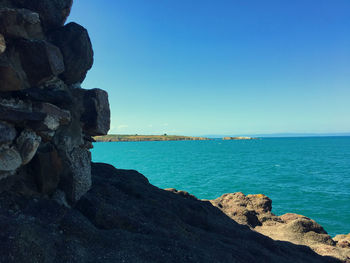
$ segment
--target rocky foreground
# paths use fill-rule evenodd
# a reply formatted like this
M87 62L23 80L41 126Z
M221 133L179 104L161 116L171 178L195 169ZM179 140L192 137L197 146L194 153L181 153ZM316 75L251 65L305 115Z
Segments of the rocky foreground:
M338 235L332 239L323 228L323 227L313 220L302 215L290 213L278 216L271 213L272 207L272 201L266 196L262 194L252 195L246 195L239 193L226 194L214 200L209 200L212 204L238 223L249 226L252 229L275 240L287 241L295 244L308 246L321 255L326 255L334 257L346 262L350 262L350 234L346 235Z
M151 185L145 177L133 170L119 170L107 164L92 164L92 189L78 201L74 208L66 207L61 199L45 197L41 195L26 197L15 191L7 191L0 194L0 254L1 262L108 262L279 262L341 262L334 258L321 256L308 247L282 241L276 241L236 222L208 201L202 201L185 192L173 190L165 191ZM306 226L303 228L310 232L322 230ZM259 224L248 219L250 225ZM227 203L216 200L217 205Z
M65 24L72 5L72 0L0 0L0 262L46 263L125 262L335 262L349 262L348 245L350 236L340 236L332 240L323 229L312 220L296 215L286 215L279 217L271 214L271 201L263 196L227 195L212 201L201 201L187 193L174 190L165 191L152 186L145 177L135 171L118 170L108 164L91 164L90 150L94 136L107 134L110 123L110 113L107 93L101 89L86 90L80 86L93 63L93 50L87 30L76 23ZM264 235L277 239L290 241L276 241Z

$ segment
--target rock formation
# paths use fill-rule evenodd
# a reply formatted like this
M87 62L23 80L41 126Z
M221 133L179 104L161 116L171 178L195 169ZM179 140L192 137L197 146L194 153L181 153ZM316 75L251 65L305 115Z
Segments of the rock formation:
M241 224L246 225L258 232L271 238L277 240L288 241L298 245L304 245L308 246L321 255L333 256L345 262L350 262L350 235L339 235L332 239L322 227L312 219L297 214L289 213L279 216L272 214L272 201L266 196L262 194L252 195L248 195L238 192L239 193L226 194L214 200L209 201L221 210L231 218Z
M182 262L195 263L218 262L222 263L249 262L269 263L302 262L309 263L340 262L333 258L320 256L307 247L293 244L289 242L275 241L244 226L237 223L207 201L201 201L183 191L165 191L151 185L145 177L133 170L120 170L105 164L92 164L92 189L79 200L74 209L59 204L62 199L59 194L53 198L57 201L39 196L33 199L13 192L0 193L0 254L1 262L30 262L60 263L64 262L89 263L97 262L110 263L120 262L133 263Z
M14 189L27 196L40 195L51 197L61 193L69 204L75 204L91 187L91 159L90 152L92 136L108 134L109 126L109 106L107 93L100 89L86 90L79 87L93 63L93 51L87 30L75 23L64 24L72 4L72 0L16 0L8 1L0 0L0 140L0 183L2 191Z
M199 200L185 192L173 190L165 191L152 186L145 177L135 171L119 170L105 164L92 164L89 150L92 146L92 136L105 134L109 131L110 114L107 93L100 89L86 90L79 87L93 63L93 52L87 30L74 23L64 24L72 6L72 0L0 0L0 227L0 262L47 263L78 262L276 262L340 262L334 258L320 256L307 247L274 240L237 223L221 211L224 206L219 199L216 204L220 210L209 202ZM239 221L254 228L267 226L264 221L281 223L294 220L293 216L277 217L269 213L271 204L264 199L246 213L243 208ZM349 246L348 236L339 236L332 241L316 223L308 224L317 233L311 236L334 247L335 242L340 248ZM262 219L266 213L270 218Z

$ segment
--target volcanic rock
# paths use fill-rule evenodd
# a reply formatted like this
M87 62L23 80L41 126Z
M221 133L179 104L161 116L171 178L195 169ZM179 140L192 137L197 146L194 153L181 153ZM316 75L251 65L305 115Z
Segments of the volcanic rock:
M71 115L69 111L60 109L60 108L52 104L48 103L37 103L34 108L35 110L46 114L50 116L54 119L60 124L58 125L64 125L68 124L71 120Z
M35 132L28 130L24 130L16 140L17 144L17 148L22 158L22 164L24 165L30 162L31 160L34 156L39 146L41 141L41 137L37 136Z
M13 171L20 167L22 163L22 161L21 157L19 153L16 149L12 148L0 148L0 171Z
M32 86L38 85L43 82L57 76L64 71L64 67L63 58L61 53L59 49L55 46L45 41L39 40L21 40L18 45L23 66L24 70L26 73L29 81Z
M71 105L72 103L72 99L66 90L59 89L58 90L54 84L51 84L46 87L42 88L38 88L36 87L30 88L13 93L11 94L15 97L24 100L29 100L37 102L45 102L53 104L57 106L65 106L67 109L67 105Z
M76 146L71 153L69 153L63 161L65 165L65 169L61 177L60 187L65 193L68 200L73 203L77 201L90 189L92 181L91 180L91 155L89 151Z
M15 91L24 88L24 84L22 79L24 76L24 72L19 72L22 70L17 68L16 68L13 61L10 60L14 59L16 60L16 59L10 52L6 52L0 56L0 92L7 91Z
M38 14L26 9L18 9L2 8L0 11L0 32L8 38L36 39L43 39L44 37L41 26L41 23Z
M33 262L58 263L65 262L137 262L141 263L168 262L220 262L225 263L240 262L283 263L308 262L313 263L340 262L333 258L320 256L307 247L293 244L289 242L275 241L235 222L208 202L162 190L151 185L145 177L133 170L121 170L105 164L92 164L93 184L91 190L81 198L75 207L69 208L43 196L29 197L10 191L0 193L0 224L3 228L0 232L0 256L3 262L13 263L18 262L28 263ZM54 193L55 198L65 198L61 195Z
M31 163L31 168L33 169L38 185L40 192L44 194L53 194L56 190L60 181L60 176L62 172L63 168L62 161L57 151L53 145L49 143L41 145L35 157Z
M9 124L4 122L0 122L0 145L10 143L14 140L17 134L16 130L13 126Z
M57 30L51 34L50 39L53 43L61 49L64 59L66 70L62 75L62 79L68 84L81 83L85 79L87 71L92 67L93 63L93 51L90 39L86 29L81 26L77 24L72 22L61 28Z
M58 28L63 25L67 18L70 12L73 0L29 0L31 1L25 0L13 0L14 5L21 8L25 8L33 11L39 13L42 23L44 27L45 31L49 31Z
M107 93L100 90L87 91L79 87L93 63L93 52L89 36L86 29L74 23L63 26L72 6L72 0L0 0L0 129L4 134L0 134L0 173L1 181L0 192L11 190L27 196L37 195L42 196L63 193L72 205L91 188L91 158L89 150L92 146L90 134L104 134L108 132L110 113Z
M92 136L97 135L106 135L110 128L110 112L107 92L100 89L92 89L84 92L83 102L85 111L82 115L81 120L84 124L83 128L85 133Z
M30 110L20 109L15 108L10 106L5 106L0 104L0 119L6 121L10 122L22 127L29 126L31 123L36 122L43 122L45 119L47 115L43 113L39 112L31 112Z
M22 87L22 83L17 73L11 65L1 65L0 63L0 91L11 91L20 90Z
M51 263L74 262L324 262L338 262L335 258L322 257L307 247L286 242L275 241L255 231L259 229L268 232L270 226L296 232L300 241L313 240L313 249L319 253L337 256L344 251L345 240L332 241L320 226L306 218L277 217L271 213L271 200L264 196L245 196L239 193L239 211L235 212L229 197L215 202L219 209L207 201L202 201L185 192L175 190L165 191L150 185L147 179L136 171L120 170L104 164L91 164L91 136L107 134L110 124L110 113L107 93L99 89L85 90L79 87L93 63L93 52L89 36L85 28L74 23L63 26L72 5L72 0L0 0L0 186L0 261L8 263L21 262L40 262ZM228 217L237 218L251 227L241 225ZM223 214L224 209L232 211L229 216Z

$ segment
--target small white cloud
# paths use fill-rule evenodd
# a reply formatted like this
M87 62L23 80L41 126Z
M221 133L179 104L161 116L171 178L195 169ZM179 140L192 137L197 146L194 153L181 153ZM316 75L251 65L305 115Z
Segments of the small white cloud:
M129 127L129 126L125 124L120 124L122 125L118 125L117 128L120 129L124 129Z
M149 124L148 127L153 127L153 125L151 124Z
M163 123L162 126L168 126L170 124L166 123Z

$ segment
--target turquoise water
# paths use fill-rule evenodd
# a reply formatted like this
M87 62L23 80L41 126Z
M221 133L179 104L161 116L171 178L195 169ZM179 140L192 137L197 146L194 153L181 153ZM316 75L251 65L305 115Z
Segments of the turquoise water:
M118 142L94 143L93 156L93 161L110 163L118 168L138 170L148 178L151 183L161 188L174 188L187 191L202 199L213 199L225 193L241 191L246 194L253 194L262 193L270 197L273 201L273 212L279 215L288 212L302 214L315 220L323 226L330 235L350 233L350 137L314 137L310 138L264 138L260 140L230 141L215 140L209 141L176 141L154 142Z

